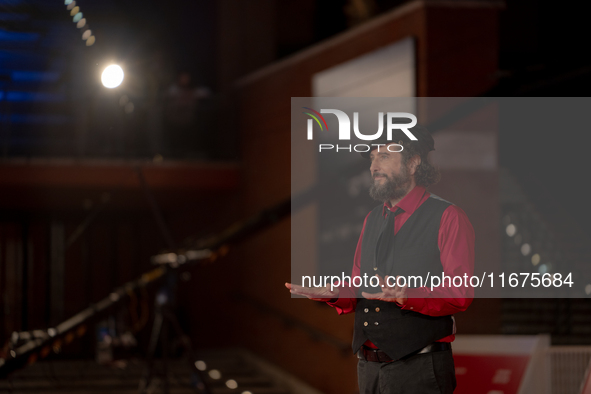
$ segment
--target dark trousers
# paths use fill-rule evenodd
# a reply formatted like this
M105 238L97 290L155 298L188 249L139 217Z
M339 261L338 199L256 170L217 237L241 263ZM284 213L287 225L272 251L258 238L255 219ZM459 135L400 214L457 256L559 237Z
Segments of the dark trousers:
M360 394L444 394L453 393L456 386L454 363L451 350L440 351L413 355L407 359L384 363L367 361L360 359L358 363L358 378Z

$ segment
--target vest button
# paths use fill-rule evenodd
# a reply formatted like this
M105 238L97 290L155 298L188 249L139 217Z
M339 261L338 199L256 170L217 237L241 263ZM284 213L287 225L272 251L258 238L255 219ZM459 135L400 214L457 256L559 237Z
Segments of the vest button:
M376 271L379 269L376 267L373 268L375 272Z
M364 326L368 326L368 322L364 322Z
M376 325L376 326L380 324L377 322L375 322L374 325Z
M377 306L375 309L376 312L379 312L380 310L379 306L378 308Z
M366 307L364 310L365 313L368 313L369 311L368 307L367 309Z

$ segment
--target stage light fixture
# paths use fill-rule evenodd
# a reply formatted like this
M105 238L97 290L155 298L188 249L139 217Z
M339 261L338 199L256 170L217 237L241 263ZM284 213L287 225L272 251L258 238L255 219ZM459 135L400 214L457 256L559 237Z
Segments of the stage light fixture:
M105 68L102 74L101 79L103 85L107 88L115 88L121 84L124 78L124 73L121 67L117 65L110 65ZM89 41L95 36L91 36L87 41L87 46Z
M74 1L72 0L65 0L64 3L65 5L69 5Z
M86 20L87 19L83 18L77 23L77 28L83 28L86 24Z
M89 37L86 41L86 46L92 46L95 42L95 35L94 37L93 35Z
M76 6L77 7L72 8L70 12L70 16L73 16L80 12L80 7Z
M90 30L86 30L82 35L82 39L85 40L86 40L92 35L92 31Z
M71 10L72 9L76 6L76 2L74 1L70 2L67 6L67 10Z
M83 15L82 12L77 13L74 17L73 20L74 24L75 23L79 22L82 18Z

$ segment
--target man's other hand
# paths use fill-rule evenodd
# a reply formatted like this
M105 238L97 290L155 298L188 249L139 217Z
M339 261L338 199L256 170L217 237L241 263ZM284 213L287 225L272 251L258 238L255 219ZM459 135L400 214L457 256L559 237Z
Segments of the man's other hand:
M331 285L327 285L324 287L305 287L289 283L285 283L285 286L289 289L292 294L304 296L312 300L326 302L336 298L338 298L339 292L338 287L331 291Z
M362 292L362 296L367 299L371 299L384 301L391 302L396 302L401 305L405 304L407 300L407 287L406 285L402 287L397 286L397 281L398 277L396 277L396 282L393 282L395 286L388 286L388 283L393 281L392 280L388 281L389 276L385 276L386 280L382 279L379 275L375 275L379 278L379 284L382 288L382 292L377 293L373 294L365 292Z

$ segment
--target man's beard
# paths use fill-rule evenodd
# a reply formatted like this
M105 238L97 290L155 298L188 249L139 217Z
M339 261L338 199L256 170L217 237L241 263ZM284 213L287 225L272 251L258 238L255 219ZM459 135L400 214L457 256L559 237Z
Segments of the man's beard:
M378 175L386 176L385 183L381 184L376 183L375 178L369 190L369 193L372 198L378 201L383 202L400 199L408 193L411 181L411 179L408 173L406 166L402 166L399 175L394 174L376 173L372 175L372 178Z

